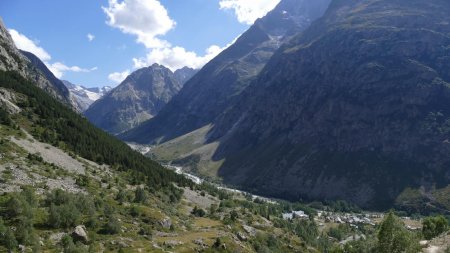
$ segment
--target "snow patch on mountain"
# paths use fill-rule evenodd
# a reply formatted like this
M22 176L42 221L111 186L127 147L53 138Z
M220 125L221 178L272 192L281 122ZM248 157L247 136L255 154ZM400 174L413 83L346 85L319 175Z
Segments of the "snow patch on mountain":
M69 89L71 96L75 103L75 107L81 112L86 111L90 105L102 97L110 91L113 87L106 86L99 88L98 87L92 88L87 88L83 86L73 84L68 81L63 81L64 85Z

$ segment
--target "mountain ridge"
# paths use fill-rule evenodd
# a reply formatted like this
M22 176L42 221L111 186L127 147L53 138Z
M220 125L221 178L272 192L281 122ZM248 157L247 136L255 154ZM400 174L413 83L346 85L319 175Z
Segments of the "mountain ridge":
M138 125L144 121L153 117L177 94L182 87L185 81L190 78L195 71L193 69L185 68L178 70L174 73L169 69L161 65L155 64L148 67L137 70L128 76L120 85L113 89L100 99L94 102L84 113L87 118L97 126L113 134L117 134Z

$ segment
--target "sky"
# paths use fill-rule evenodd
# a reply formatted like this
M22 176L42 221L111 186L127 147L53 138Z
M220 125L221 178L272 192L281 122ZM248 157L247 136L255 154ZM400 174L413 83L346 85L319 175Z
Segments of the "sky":
M227 47L252 25L256 19L262 17L277 5L280 0L41 0L37 1L25 0L0 0L0 15L9 31L17 47L36 54L58 78L88 87L114 86L120 83L128 75L137 69L157 63L174 70L184 67L200 68Z

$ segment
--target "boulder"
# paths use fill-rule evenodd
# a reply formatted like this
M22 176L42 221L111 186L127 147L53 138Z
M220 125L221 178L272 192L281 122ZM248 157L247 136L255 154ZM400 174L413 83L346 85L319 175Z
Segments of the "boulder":
M77 225L71 235L74 241L79 241L83 243L87 243L89 241L88 236L86 231L86 227L83 225L79 225L78 227Z
M248 239L242 232L238 232L237 235L238 239L241 241L247 241Z

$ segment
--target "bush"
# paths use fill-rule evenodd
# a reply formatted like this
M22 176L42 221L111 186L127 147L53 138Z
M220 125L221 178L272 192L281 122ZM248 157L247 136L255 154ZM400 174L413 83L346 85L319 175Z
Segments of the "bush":
M87 247L78 242L77 244L74 243L72 237L68 235L66 235L62 238L61 243L63 247L63 252L66 253L88 253L88 251Z
M383 221L380 226L380 229L378 233L378 242L376 248L376 252L381 253L411 253L420 252L421 250L418 240L415 235L410 232L406 230L402 221L392 212L390 212Z
M53 204L50 206L49 212L48 225L55 228L69 228L74 226L79 222L81 214L73 203L69 203L67 204L63 204L59 206L57 206Z
M206 211L202 209L197 207L198 206L195 206L191 213L195 216L198 217L204 217L206 215Z
M443 233L448 230L448 223L447 219L443 216L437 216L435 217L429 217L424 219L423 222L423 226L422 233L425 239L429 240Z
M139 187L138 187L135 192L135 195L134 202L139 203L144 203L146 202L148 198L148 194L147 193L143 188Z
M105 225L102 232L105 234L109 234L112 235L117 234L121 232L121 226L119 222L116 218L112 217L110 217L108 221Z

